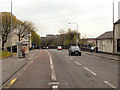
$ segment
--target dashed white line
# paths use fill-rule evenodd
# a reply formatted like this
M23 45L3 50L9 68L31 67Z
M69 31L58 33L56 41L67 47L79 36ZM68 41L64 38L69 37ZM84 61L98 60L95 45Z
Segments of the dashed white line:
M118 88L116 87L112 84L107 81L104 81L104 83L105 83L111 87L114 88Z
M81 65L81 64L76 61L75 62L76 64Z
M68 59L72 60L74 59L70 58Z
M94 75L95 75L97 74L93 72L89 69L85 67L83 68L85 69Z

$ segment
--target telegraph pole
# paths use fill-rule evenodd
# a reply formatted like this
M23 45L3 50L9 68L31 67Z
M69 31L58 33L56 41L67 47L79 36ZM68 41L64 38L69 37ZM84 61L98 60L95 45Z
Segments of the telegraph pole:
M11 38L10 42L11 46L11 57L13 55L12 46L12 0L11 1L11 34L10 38Z
M114 0L113 1L113 55L115 52L115 35L114 22Z

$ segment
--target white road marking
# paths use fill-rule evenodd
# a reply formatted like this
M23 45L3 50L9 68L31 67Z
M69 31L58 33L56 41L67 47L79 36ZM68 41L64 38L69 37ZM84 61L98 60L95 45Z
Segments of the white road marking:
M68 57L67 55L66 57Z
M48 53L50 61L51 73L51 77L53 81L56 81L57 80L56 77L55 71L52 59L49 52L46 50L47 54Z
M68 59L72 60L74 59L70 58Z
M76 61L75 62L76 64L81 65L81 64Z
M58 89L58 85L54 85L52 86L53 90L57 90Z
M112 84L107 81L104 81L104 83L105 83L111 87L114 88L118 88L116 87Z
M46 50L47 54L48 53L50 61L51 73L52 82L53 81L57 81L55 72L55 68L54 67L52 58L49 52ZM52 85L53 90L58 90L58 85ZM59 82L58 81L58 83L59 83Z
M92 72L92 71L85 67L83 68L85 69L94 75L96 75L96 73Z
M109 61L116 62L118 61L112 60Z

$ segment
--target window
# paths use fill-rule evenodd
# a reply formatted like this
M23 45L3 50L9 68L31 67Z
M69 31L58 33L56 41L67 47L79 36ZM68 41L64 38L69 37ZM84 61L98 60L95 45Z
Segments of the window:
M28 38L25 38L25 41L28 41Z

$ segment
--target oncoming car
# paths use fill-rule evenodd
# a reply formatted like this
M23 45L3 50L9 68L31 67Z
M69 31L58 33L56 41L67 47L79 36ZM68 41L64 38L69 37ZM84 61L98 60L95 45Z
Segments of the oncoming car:
M62 46L57 46L57 50L62 50Z
M69 49L69 55L72 55L70 56L75 55L81 56L81 51L79 47L77 46L71 46Z

